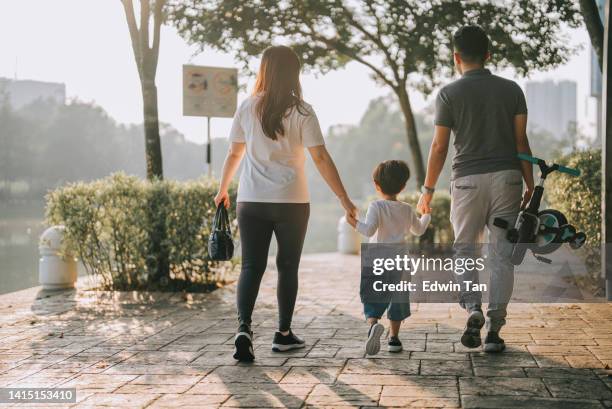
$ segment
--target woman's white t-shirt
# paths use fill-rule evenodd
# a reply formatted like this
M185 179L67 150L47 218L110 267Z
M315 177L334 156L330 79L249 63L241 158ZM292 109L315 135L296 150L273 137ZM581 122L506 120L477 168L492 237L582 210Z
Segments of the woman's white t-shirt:
M284 135L278 136L277 140L272 140L264 134L261 123L256 112L256 103L259 96L251 96L242 103L236 112L230 134L230 142L246 143L246 156L239 182L237 202L306 203L310 202L305 169L305 148L324 145L324 140L316 114L309 104L303 103L302 109L292 108L283 119Z

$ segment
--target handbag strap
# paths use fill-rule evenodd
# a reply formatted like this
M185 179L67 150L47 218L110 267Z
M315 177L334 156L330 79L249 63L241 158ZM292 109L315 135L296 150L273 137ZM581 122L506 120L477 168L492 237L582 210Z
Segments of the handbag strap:
M231 231L228 213L222 201L217 207L216 212L213 223L213 230L228 231L231 235Z
M227 209L223 206L222 212L225 223L225 229L231 236L231 229L229 219L229 215Z

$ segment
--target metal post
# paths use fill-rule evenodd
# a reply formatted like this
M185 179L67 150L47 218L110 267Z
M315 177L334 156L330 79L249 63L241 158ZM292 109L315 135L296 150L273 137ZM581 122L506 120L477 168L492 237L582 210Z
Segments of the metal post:
M610 22L612 21L610 0L606 0L604 16L604 41L602 103L602 187L602 268L605 272L606 282L606 297L608 301L612 301L612 247L612 205L612 187L608 185L612 184L612 54L609 47L612 43L612 31L610 28Z
M212 175L212 171L211 150L211 128L210 130L211 122L211 118L209 115L207 118L207 142L206 155L206 159L208 175L210 178Z

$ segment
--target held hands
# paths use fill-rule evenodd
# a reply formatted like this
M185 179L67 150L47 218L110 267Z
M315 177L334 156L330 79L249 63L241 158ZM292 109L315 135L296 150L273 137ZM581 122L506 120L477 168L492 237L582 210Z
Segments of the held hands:
M347 221L351 226L355 228L357 220L356 218L358 212L357 208L349 198L348 196L343 196L345 197L340 197L341 204L345 210L346 214L345 215Z
M215 197L214 199L215 207L219 207L219 203L223 202L226 209L230 208L230 200L228 192L226 191L223 192L219 191Z
M433 195L432 193L422 193L420 196L417 206L417 210L422 214L430 214L431 212L430 203L432 199Z
M356 228L357 223L357 219L354 216L347 213L345 217L348 224L352 226L354 228Z
M349 198L348 196L345 196L340 198L341 204L344 209L346 213L347 219L348 221L349 215L353 217L354 218L356 218L357 214L358 213L357 208Z

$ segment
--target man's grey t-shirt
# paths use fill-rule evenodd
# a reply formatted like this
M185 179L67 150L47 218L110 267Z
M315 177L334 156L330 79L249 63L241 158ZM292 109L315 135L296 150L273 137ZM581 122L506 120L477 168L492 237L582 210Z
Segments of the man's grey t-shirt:
M517 155L514 128L514 117L519 114L527 114L527 108L524 95L519 85L512 81L491 74L489 70L483 68L468 71L459 79L443 87L438 94L436 101L435 125L443 126L453 129L455 153L452 166L452 179L469 175L487 173L511 169L521 169Z

